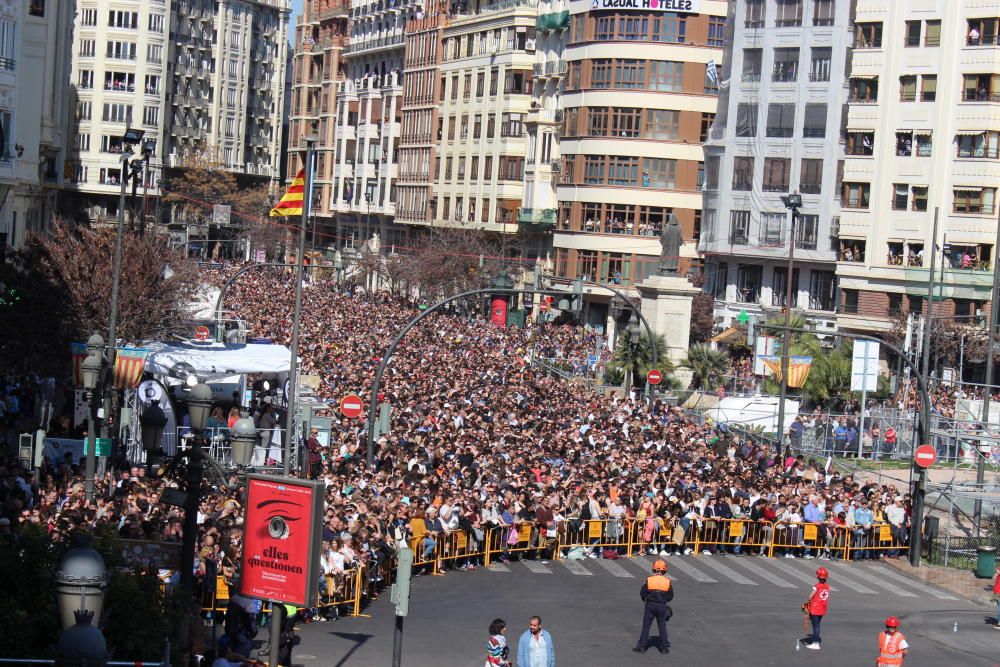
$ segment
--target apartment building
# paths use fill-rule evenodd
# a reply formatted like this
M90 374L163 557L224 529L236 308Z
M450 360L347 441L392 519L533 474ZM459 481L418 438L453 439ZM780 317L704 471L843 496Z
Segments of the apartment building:
M44 232L55 209L55 199L64 179L69 111L64 82L69 78L69 55L62 46L71 40L73 13L71 3L34 1L0 5L0 258L7 247L22 249L28 233Z
M997 226L997 185L1000 180L1000 70L998 28L1000 24L1000 2L977 0L900 0L886 1L858 0L856 7L843 180L840 193L842 211L838 231L840 300L837 326L850 330L883 331L892 327L892 318L925 310L931 253L935 253L941 307L935 315L976 318L990 298ZM933 237L934 217L938 219L937 237Z
M314 136L317 140L316 147L317 159L313 185L312 211L314 218L318 247L336 246L334 179L335 154L337 82L346 78L344 52L348 42L348 19L351 4L345 0L306 0L296 25L292 73L289 79L290 91L288 147L298 148L304 145L304 136ZM288 178L293 178L302 165L300 153L287 154L285 172Z
M343 246L354 247L378 234L383 246L390 249L405 242L407 228L392 224L396 218L396 191L402 111L404 36L407 22L423 16L423 0L364 0L351 3L349 19L349 42L343 53L345 79L336 82L333 125L334 159L330 209L335 213L336 233Z
M117 216L118 194L123 174L123 135L127 126L143 130L153 149L147 183L152 197L159 196L158 177L163 167L180 167L191 159L205 159L230 170L274 181L278 180L285 70L285 48L290 7L288 0L111 0L80 0L77 4L72 50L71 92L76 106L73 155L72 204L95 220Z
M727 327L742 311L759 320L786 307L791 216L782 198L796 191L803 196L795 227L795 264L791 279L791 306L800 310L823 331L836 327L836 264L839 247L836 232L839 217L838 174L844 151L840 136L847 98L846 71L851 42L849 3L832 0L735 0L732 39L727 42L725 81L719 100L719 111L705 147L706 163L703 226L699 247L705 262L704 288L716 297L716 315Z
M676 216L683 232L681 271L697 273L701 265L695 250L702 224L703 143L716 112L719 79L709 69L722 63L728 3L718 0L683 3L627 3L610 0L572 1L566 4L547 2L538 21L547 37L538 63L545 84L534 86L530 126L533 137L527 204L520 213L524 225L553 227L554 273L566 282L578 277L629 288L655 271L661 250L659 238L670 215ZM595 298L588 311L588 320L599 324L606 318L607 304ZM606 301L608 294L596 294Z

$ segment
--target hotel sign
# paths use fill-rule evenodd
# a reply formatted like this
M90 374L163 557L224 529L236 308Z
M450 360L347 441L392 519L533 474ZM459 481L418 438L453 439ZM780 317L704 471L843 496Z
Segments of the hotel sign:
M700 0L591 0L590 11L607 10L622 10L691 13L700 13Z

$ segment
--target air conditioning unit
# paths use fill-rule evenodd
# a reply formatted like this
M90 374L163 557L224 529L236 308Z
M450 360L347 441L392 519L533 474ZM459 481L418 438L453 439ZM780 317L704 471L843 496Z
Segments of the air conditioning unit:
M532 38L527 38L525 41L525 50L528 52L535 52L536 48L536 40Z

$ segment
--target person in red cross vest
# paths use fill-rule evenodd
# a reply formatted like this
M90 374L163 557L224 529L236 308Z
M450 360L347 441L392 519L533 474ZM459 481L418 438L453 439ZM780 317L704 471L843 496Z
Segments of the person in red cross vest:
M879 655L876 662L876 667L894 667L901 666L908 652L908 645L903 634L898 631L899 621L895 616L889 616L885 622L885 630L879 634Z
M809 597L802 606L803 614L808 617L811 624L811 633L802 640L808 649L819 650L821 645L820 628L820 623L827 612L830 592L830 586L826 583L829 573L825 567L819 567L816 572L818 582L813 587Z

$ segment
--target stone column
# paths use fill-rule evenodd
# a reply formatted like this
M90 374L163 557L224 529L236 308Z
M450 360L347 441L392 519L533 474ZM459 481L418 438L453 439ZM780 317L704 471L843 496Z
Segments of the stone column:
M693 297L701 291L685 278L678 275L655 274L636 286L641 298L641 311L655 333L663 335L667 346L667 357L676 365L685 361L689 345L692 304Z

